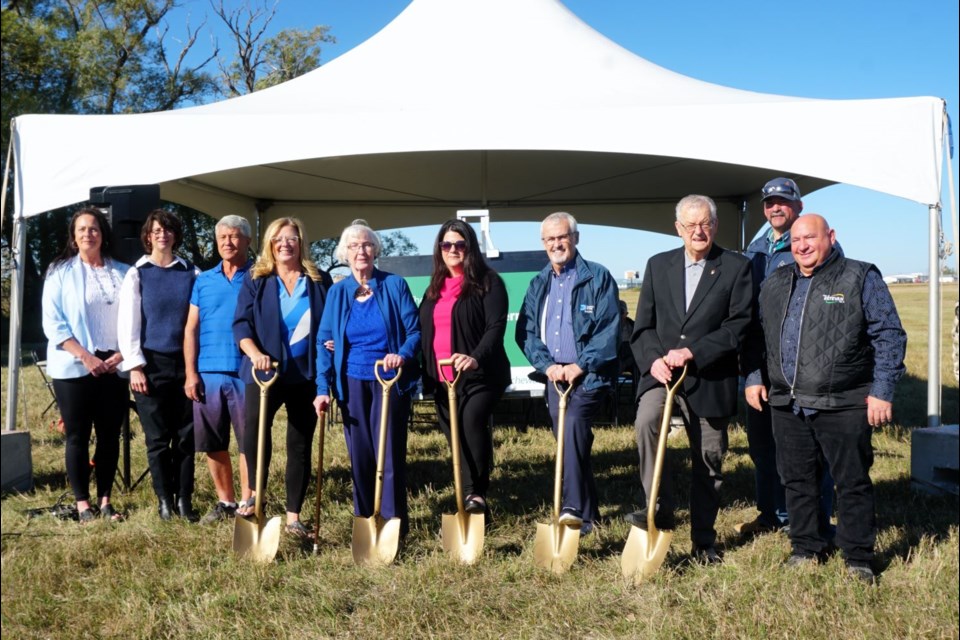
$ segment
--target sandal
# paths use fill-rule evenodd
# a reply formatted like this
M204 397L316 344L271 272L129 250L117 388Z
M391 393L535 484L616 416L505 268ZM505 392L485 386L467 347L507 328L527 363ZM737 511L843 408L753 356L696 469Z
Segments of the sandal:
M255 495L251 495L247 500L239 502L235 512L237 516L245 517L251 517L255 515Z
M114 509L112 504L109 503L104 505L100 509L100 518L113 522L119 522L124 520L126 516Z
M291 523L287 524L285 530L288 533L302 539L313 539L313 534L308 526L304 525L302 521L298 520Z
M97 514L92 507L86 509L82 511L78 514L78 519L81 524L87 524L92 522L97 519Z

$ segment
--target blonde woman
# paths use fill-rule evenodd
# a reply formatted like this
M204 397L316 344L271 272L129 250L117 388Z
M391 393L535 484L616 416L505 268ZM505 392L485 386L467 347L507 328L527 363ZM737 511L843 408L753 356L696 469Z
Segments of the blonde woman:
M265 372L271 370L273 362L278 362L278 382L270 389L267 412L267 429L281 405L285 406L288 418L286 434L287 465L285 474L287 532L302 538L311 536L309 528L299 519L309 480L311 448L317 417L312 403L315 396L316 337L326 298L324 275L308 257L308 246L302 222L295 218L280 218L267 227L259 260L246 275L239 295L233 327L234 337L244 355L240 368L240 375L246 384L244 449L247 453L248 475L253 492L255 488L260 393L252 377L252 368ZM243 516L253 515L254 495L238 508L237 514ZM269 467L272 450L269 434L265 441L264 463Z

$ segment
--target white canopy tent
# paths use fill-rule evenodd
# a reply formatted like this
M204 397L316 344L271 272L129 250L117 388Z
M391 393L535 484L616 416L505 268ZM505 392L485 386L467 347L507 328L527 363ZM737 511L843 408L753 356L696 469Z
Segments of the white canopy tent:
M556 0L416 0L375 37L323 67L282 85L219 103L159 113L103 116L25 115L13 120L17 251L23 251L23 218L86 199L93 186L158 183L162 197L216 215L238 213L264 221L290 214L305 219L314 238L334 235L354 218L365 217L376 229L439 223L464 208L489 208L497 220L535 220L560 207L591 223L672 232L673 204L686 193L705 193L717 199L721 218L741 221L721 226L720 244L737 248L762 225L763 215L744 215L758 204L760 186L774 174L795 177L805 193L839 181L918 201L929 208L931 225L938 225L945 113L943 100L930 97L844 101L803 99L735 90L682 76L642 59L591 29ZM7 429L14 425L21 308L19 286L13 299ZM769 158L767 141L789 130L792 153ZM931 364L930 388L939 391L939 371ZM931 244L931 274L939 256ZM931 301L938 288L931 278Z

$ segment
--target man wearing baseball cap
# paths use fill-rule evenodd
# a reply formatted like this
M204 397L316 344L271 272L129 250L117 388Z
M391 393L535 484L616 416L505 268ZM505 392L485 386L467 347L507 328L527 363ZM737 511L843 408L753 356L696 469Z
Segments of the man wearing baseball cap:
M794 180L782 176L768 181L762 189L763 212L770 225L768 231L753 241L744 254L752 262L754 289L754 309L756 310L761 285L765 279L781 267L795 264L791 249L790 229L803 210L800 190ZM757 517L751 521L735 525L734 529L744 537L779 530L788 525L784 488L781 483L776 464L776 449L772 432L770 408L765 406L762 413L747 405L747 423L749 452L755 466ZM832 508L833 478L825 470L821 491L821 526L828 537ZM761 370L763 384L767 384L767 371Z

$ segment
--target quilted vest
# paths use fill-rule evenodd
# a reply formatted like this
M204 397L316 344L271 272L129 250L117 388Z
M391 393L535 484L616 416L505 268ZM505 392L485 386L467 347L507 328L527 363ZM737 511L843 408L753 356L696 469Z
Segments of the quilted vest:
M789 380L783 370L781 356L781 332L794 284L798 276L795 268L778 269L766 280L760 295L760 305L767 350L767 365L770 382L769 401L772 406L785 406L794 398L799 406L820 410L842 409L866 406L866 401L873 379L873 349L866 331L866 323L862 307L862 293L864 278L873 265L836 255L819 271L813 275L802 312L795 380Z

